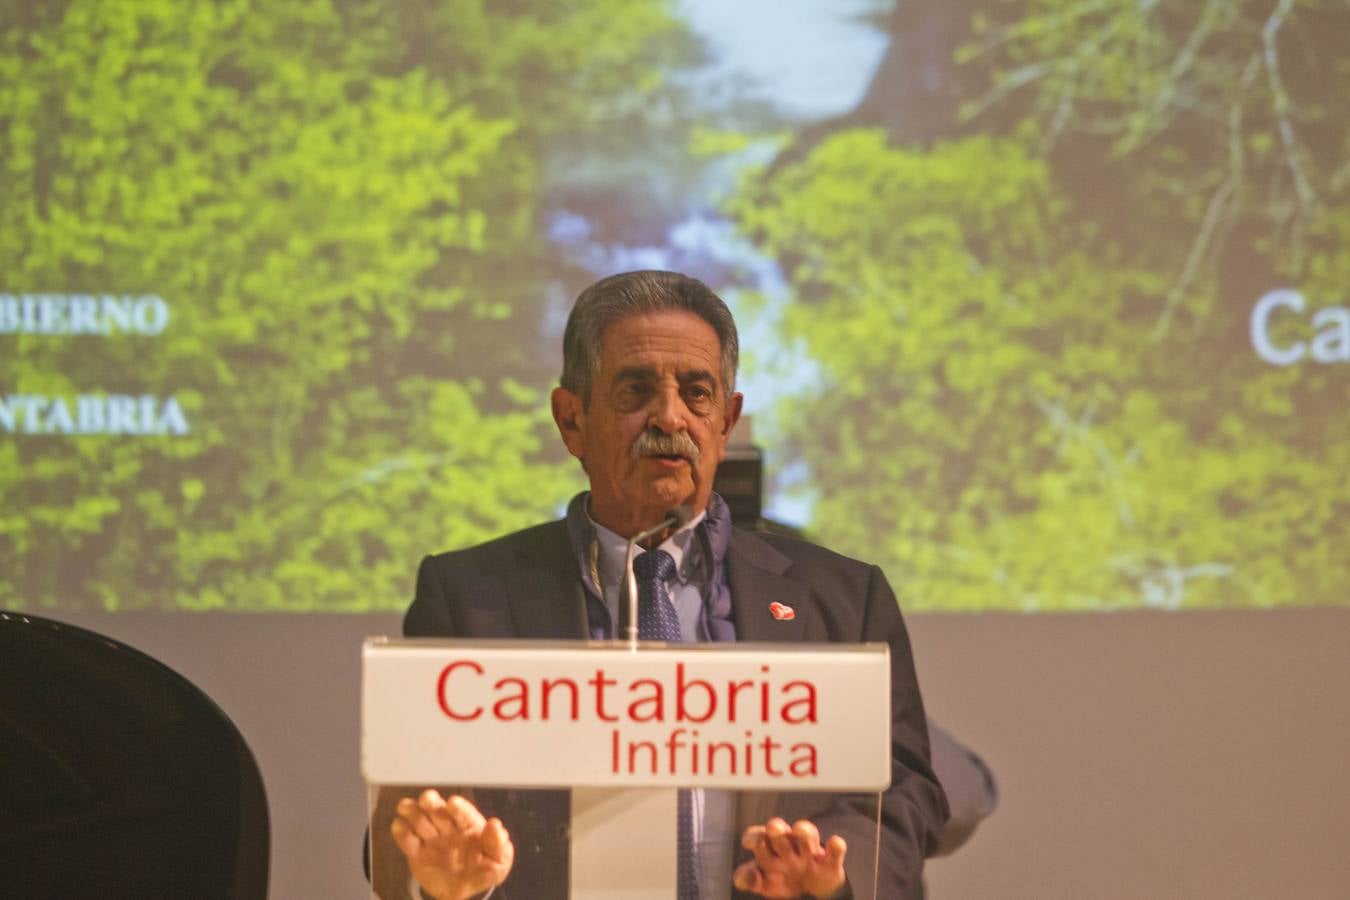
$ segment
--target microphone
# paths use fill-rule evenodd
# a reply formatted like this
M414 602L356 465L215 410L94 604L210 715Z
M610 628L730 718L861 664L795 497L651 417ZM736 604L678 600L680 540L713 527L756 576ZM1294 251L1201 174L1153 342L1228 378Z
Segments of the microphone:
M625 583L627 594L627 622L624 629L624 636L632 649L636 649L638 638L638 595L634 567L635 549L640 542L666 529L677 530L689 522L693 516L693 512L689 505L683 504L670 510L658 524L633 536L628 540L625 564Z

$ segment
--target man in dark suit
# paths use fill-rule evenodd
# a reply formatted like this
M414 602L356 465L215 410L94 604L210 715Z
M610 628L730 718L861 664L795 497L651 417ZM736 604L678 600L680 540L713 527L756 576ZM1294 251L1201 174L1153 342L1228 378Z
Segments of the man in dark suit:
M933 851L948 808L931 767L926 726L905 628L893 594L880 570L801 541L734 529L724 503L712 491L713 478L741 410L742 396L734 390L738 345L734 321L719 297L695 279L669 272L634 272L603 279L581 293L566 326L562 383L552 394L553 416L567 449L581 461L592 489L573 500L566 519L520 532L468 550L426 558L419 572L416 597L404 621L407 636L613 638L617 621L622 546L628 538L663 522L673 508L686 505L693 516L687 524L659 532L643 546L662 560L670 622L684 640L888 642L892 669L892 785L881 800L878 897L918 896L923 859ZM871 854L847 850L869 844L876 814L865 797L751 794L739 805L712 792L697 792L699 874L681 879L680 896L726 897L732 885L754 897L849 897L851 885L870 882ZM390 832L425 895L454 900L482 895L500 885L513 896L559 896L567 877L557 822L566 822L566 797L553 792L491 792L469 798L428 791L399 801ZM729 849L738 835L748 857L735 866Z

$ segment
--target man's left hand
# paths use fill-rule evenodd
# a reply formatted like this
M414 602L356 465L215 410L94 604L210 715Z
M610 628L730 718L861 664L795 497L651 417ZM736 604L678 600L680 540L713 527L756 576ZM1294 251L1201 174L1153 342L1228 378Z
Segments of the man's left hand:
M774 817L764 825L747 828L742 837L742 846L754 853L754 859L736 868L733 878L736 888L768 898L793 898L805 895L816 898L830 898L838 894L846 882L843 864L846 851L846 842L837 834L822 846L818 829L808 820L799 820L789 828L785 820Z

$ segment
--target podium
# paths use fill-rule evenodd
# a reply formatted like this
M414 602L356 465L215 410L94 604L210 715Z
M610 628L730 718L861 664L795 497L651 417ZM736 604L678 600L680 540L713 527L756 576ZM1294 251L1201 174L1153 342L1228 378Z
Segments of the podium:
M560 642L372 638L363 646L362 763L370 804L372 894L386 900L419 896L389 831L399 797L416 797L428 787L468 797L488 816L500 817L517 850L511 873L494 897L587 900L668 900L676 895L677 791L695 789L704 842L699 848L704 900L733 896L730 871L749 855L739 849L742 829L775 817L816 822L823 842L836 833L848 842L845 866L853 898L877 897L876 869L881 837L881 796L891 779L889 648L884 644L674 644L612 641Z

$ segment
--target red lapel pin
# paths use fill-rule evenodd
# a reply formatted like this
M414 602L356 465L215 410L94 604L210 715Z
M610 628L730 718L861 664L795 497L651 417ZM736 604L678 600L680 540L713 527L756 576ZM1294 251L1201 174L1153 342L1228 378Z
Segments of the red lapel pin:
M769 604L769 609L774 619L782 621L787 620L791 620L795 618L795 610L791 607L776 601Z

